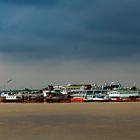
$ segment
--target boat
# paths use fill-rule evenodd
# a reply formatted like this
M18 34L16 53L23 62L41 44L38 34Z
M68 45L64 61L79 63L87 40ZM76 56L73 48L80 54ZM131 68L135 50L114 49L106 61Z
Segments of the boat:
M5 92L1 93L1 101L4 102L21 102L22 100L22 96L17 94L3 93Z
M22 90L10 90L1 92L1 102L44 102L44 97L42 92L40 91L42 90L35 90L26 89Z
M137 90L123 89L116 89L118 90L113 90L108 92L108 95L111 101L136 101L139 97L140 99L140 92Z
M56 102L70 102L70 101L67 94L62 87L55 87L51 85L49 85L44 91L43 89L44 101L49 103Z
M90 102L101 101L99 102L103 101L101 102L108 101L109 101L109 99L107 95L107 91L105 90L95 89L91 89L93 90L78 90L74 92L76 93L71 94L71 101L74 102Z
M107 94L107 90L97 89L95 89L91 92L87 92L85 98L84 97L84 102L90 102L88 101L95 102L106 102L110 101L110 100Z
M70 96L70 101L73 102L83 102L84 100L85 94L86 93L80 90L74 90L76 91L72 91L68 93Z

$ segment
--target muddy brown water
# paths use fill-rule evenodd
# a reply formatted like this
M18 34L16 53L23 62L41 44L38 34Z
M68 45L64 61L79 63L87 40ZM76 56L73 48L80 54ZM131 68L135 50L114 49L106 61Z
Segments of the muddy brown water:
M30 103L26 104L18 103L0 103L0 139L3 140L60 140L58 139L65 140L140 140L140 102L131 102L129 103L49 103L51 104L45 103Z

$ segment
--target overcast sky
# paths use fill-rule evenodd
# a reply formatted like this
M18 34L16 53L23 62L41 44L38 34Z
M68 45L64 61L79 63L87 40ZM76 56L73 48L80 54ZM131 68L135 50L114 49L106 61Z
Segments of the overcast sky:
M119 81L125 84L131 84L135 83L140 86L140 0L63 0L0 0L0 81L0 88L22 88L27 87L32 88L43 87L50 83L58 84L79 83L101 83L113 81ZM6 83L9 79L13 79L10 83Z

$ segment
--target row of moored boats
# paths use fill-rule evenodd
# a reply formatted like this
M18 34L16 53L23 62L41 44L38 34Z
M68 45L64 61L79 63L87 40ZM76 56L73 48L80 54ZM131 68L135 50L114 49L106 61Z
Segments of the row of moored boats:
M140 101L140 90L138 89L134 86L125 88L118 82L112 82L111 84L107 84L103 86L100 86L88 84L73 85L61 86L56 86L50 85L46 88L42 89L35 89L33 90L29 89L19 90L15 90L1 91L0 94L0 101L3 102L46 102L50 103L55 102L110 102L135 101Z

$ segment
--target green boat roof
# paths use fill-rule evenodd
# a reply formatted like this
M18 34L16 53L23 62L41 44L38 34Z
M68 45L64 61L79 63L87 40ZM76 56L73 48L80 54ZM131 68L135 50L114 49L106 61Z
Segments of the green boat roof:
M19 90L7 90L3 92L38 92L42 89L30 89L26 90L28 89L21 90L17 89Z
M58 91L52 91L49 93L54 94L62 94L62 92Z

